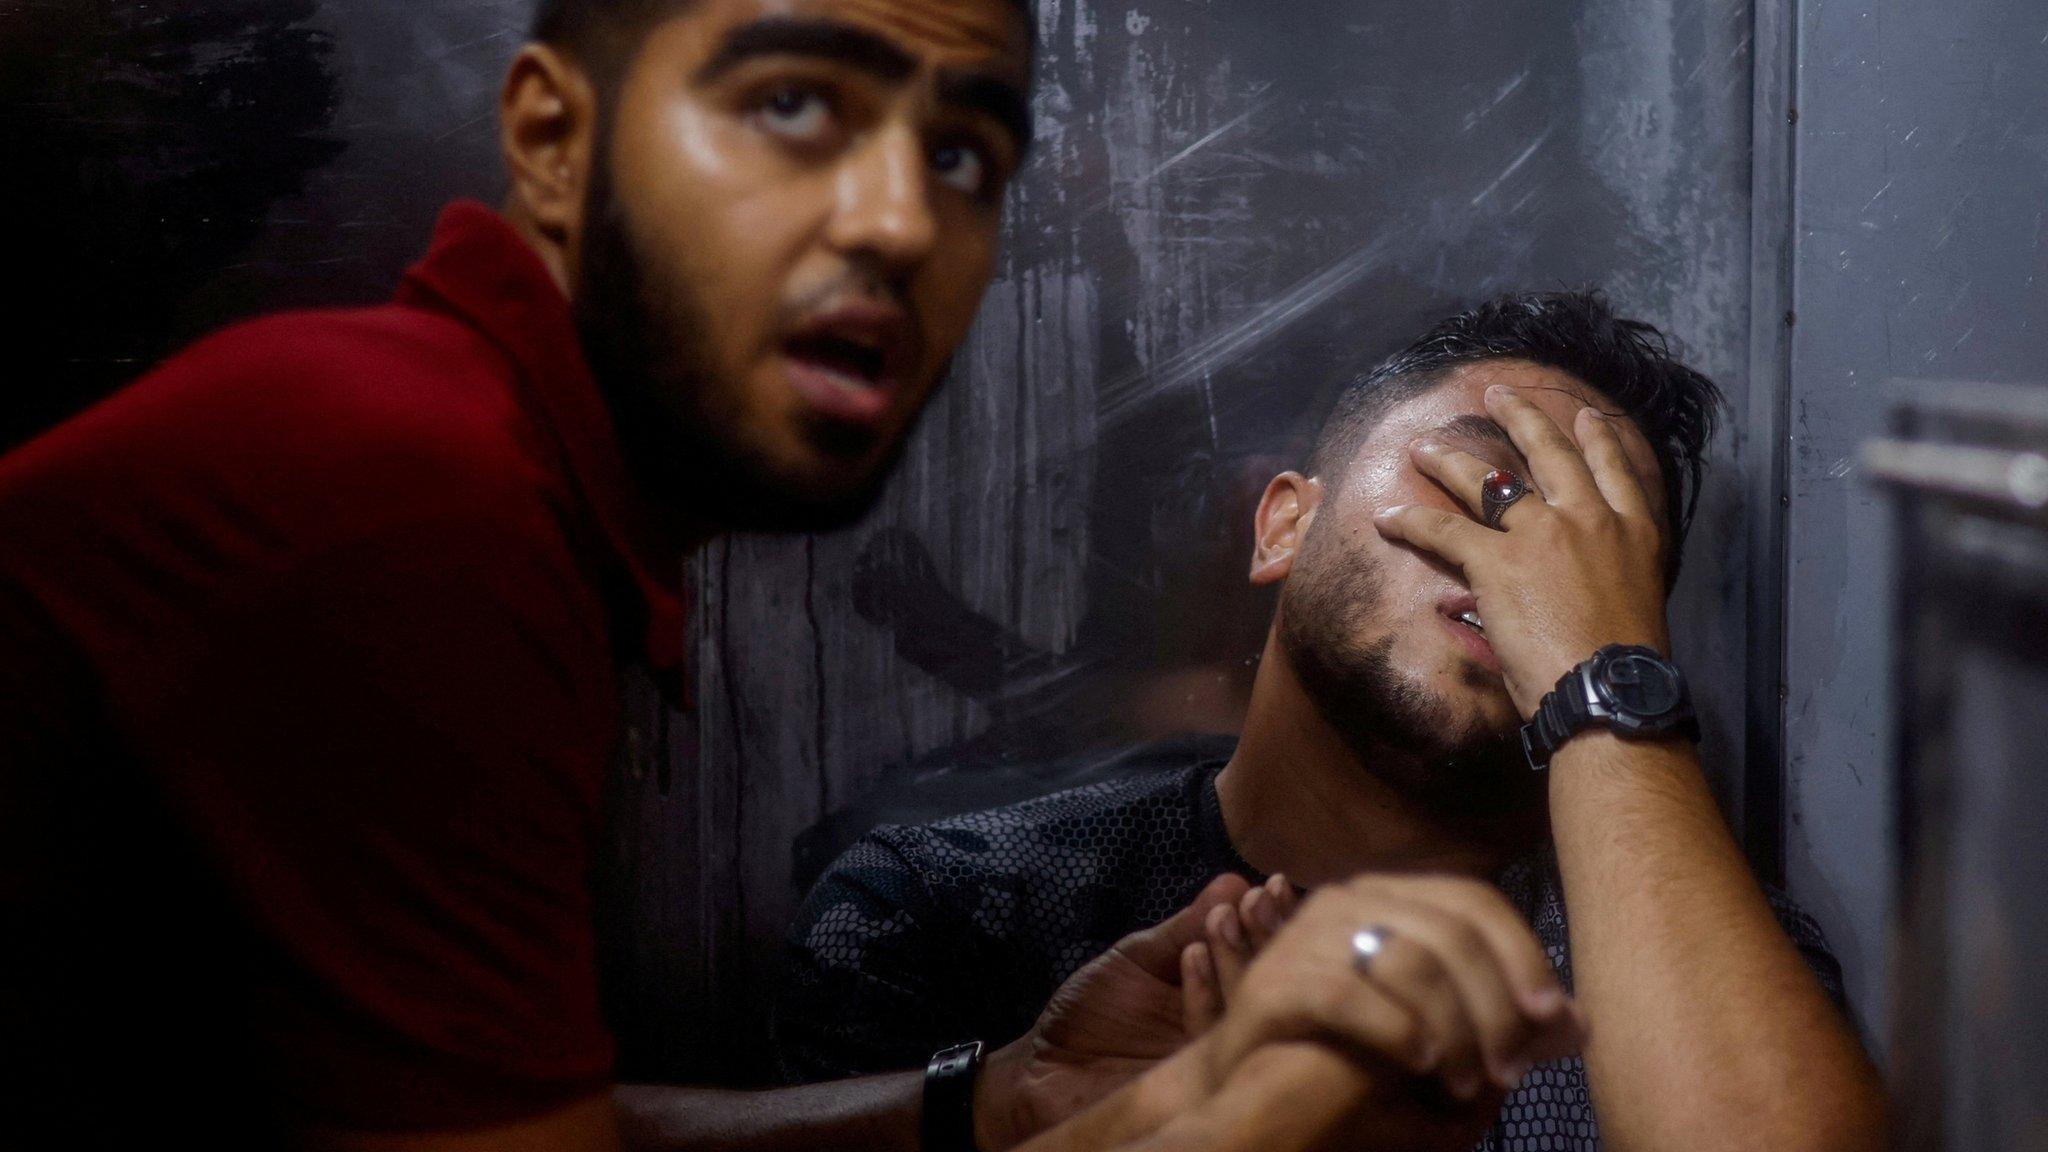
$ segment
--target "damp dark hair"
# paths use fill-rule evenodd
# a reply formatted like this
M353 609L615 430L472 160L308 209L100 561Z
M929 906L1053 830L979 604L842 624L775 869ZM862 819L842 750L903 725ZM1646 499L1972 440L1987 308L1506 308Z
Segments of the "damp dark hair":
M1664 334L1649 323L1617 316L1598 290L1504 294L1449 318L1342 389L1313 446L1306 468L1312 476L1343 468L1390 408L1434 389L1454 368L1504 359L1528 361L1565 372L1611 399L1633 422L1651 445L1664 480L1667 522L1675 527L1667 573L1673 580L1696 507L1705 464L1704 456L1724 400L1712 380L1678 360Z
M696 0L538 0L529 33L530 39L566 49L592 71L602 89L612 90L642 37L658 21L690 7ZM1006 0L1025 17L1034 34L1030 0Z

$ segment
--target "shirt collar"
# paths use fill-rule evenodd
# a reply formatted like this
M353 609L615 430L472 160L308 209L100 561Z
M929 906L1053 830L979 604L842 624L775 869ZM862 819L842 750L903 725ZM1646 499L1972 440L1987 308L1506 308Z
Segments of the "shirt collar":
M660 518L630 480L609 413L584 358L568 302L537 254L502 216L477 201L456 200L442 210L428 253L406 273L395 298L400 303L453 313L500 347L516 365L522 401L558 449L573 487L587 505L638 600L643 618L642 657L663 682L678 683L683 659L683 559L686 543L662 528Z

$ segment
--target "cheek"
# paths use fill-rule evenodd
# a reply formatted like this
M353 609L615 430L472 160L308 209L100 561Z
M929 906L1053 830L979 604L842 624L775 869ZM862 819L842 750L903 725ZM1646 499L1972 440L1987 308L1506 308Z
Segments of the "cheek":
M757 349L773 334L792 273L829 195L815 178L793 177L745 127L692 102L671 101L647 121L631 165L621 165L619 197L632 211L640 241L656 249L650 262L676 272L665 288L691 298L716 352L731 366Z

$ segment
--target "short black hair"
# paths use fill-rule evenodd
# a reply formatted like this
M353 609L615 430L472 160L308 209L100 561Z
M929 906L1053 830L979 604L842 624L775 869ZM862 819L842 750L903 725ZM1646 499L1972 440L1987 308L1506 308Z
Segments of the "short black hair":
M1675 579L1680 554L1696 508L1708 445L1724 402L1720 389L1703 374L1681 362L1663 333L1647 322L1617 316L1601 291L1507 293L1442 321L1417 340L1343 387L1311 450L1307 468L1311 476L1344 468L1388 410L1437 386L1454 368L1506 359L1528 361L1565 372L1614 401L1644 435L1653 450L1664 480L1667 521L1673 528L1669 574Z
M696 0L538 0L529 34L532 40L565 48L593 73L601 90L612 91L641 38L655 23L691 6ZM1035 49L1035 25L1031 17L1031 0L1008 0L1024 18Z
M643 38L657 23L692 6L697 0L538 0L528 38L566 50L590 73L600 93L608 100L615 93L627 66Z

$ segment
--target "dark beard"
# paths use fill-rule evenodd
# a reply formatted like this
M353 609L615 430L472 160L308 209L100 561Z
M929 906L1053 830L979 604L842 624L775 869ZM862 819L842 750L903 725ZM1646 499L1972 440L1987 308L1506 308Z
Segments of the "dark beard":
M1545 794L1540 776L1528 768L1516 732L1497 733L1480 725L1460 722L1446 701L1428 693L1392 663L1392 636L1364 646L1350 641L1380 612L1380 565L1343 555L1312 531L1280 596L1279 636L1283 652L1322 718L1346 741L1365 768L1426 810L1447 815L1484 818L1510 816L1539 807ZM1484 681L1474 669L1469 678Z
M734 530L811 532L837 529L856 521L874 505L908 435L900 436L884 461L864 467L860 462L872 447L872 436L823 421L810 430L813 445L845 461L846 482L815 486L784 475L738 434L740 411L728 391L744 385L712 377L707 318L692 296L645 256L613 191L608 151L601 131L599 153L593 160L572 314L588 363L610 413L629 469L640 487L686 522Z

